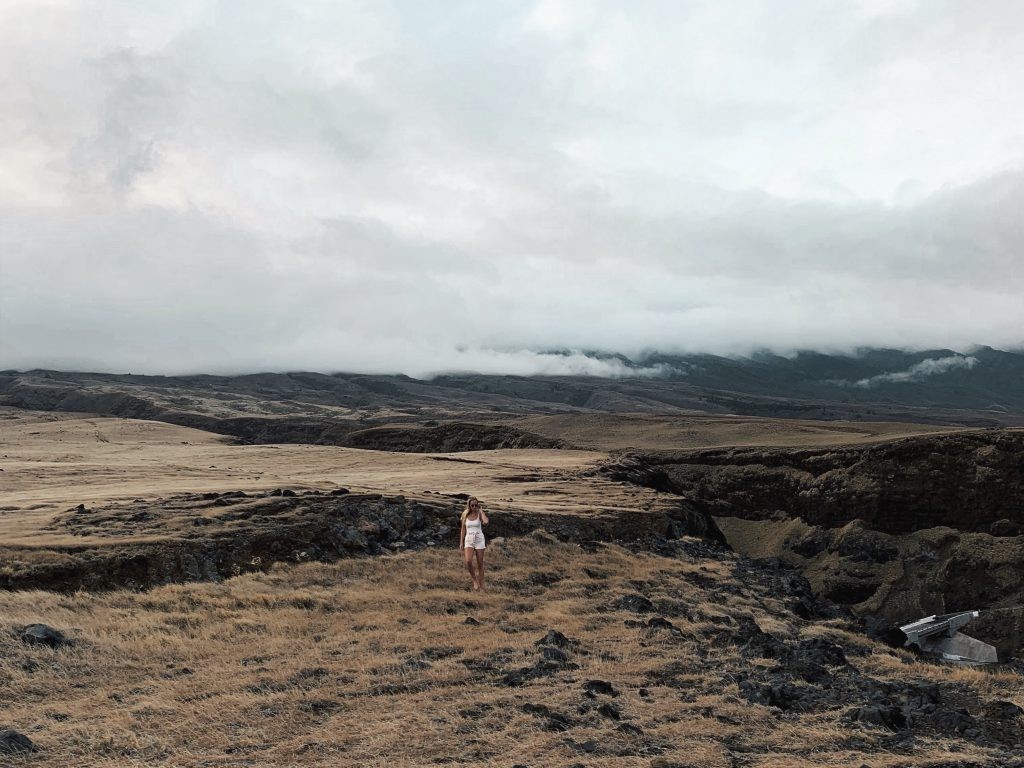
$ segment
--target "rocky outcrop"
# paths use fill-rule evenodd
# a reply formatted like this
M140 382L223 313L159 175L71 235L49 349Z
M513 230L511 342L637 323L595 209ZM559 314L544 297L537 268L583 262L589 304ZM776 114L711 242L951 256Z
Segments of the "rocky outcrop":
M127 587L143 588L171 582L217 580L251 570L264 570L276 562L328 561L347 556L369 555L439 545L456 547L463 498L430 493L416 498L375 493L351 493L342 488L331 492L279 490L252 495L239 491L183 495L147 501L141 500L90 508L80 505L68 510L49 525L50 530L82 538L81 545L0 548L6 566L0 578L0 589L94 590ZM711 518L681 501L650 511L630 510L582 515L503 510L494 515L487 531L489 538L516 536L542 529L561 540L581 543L608 542L646 544L685 536L703 538L712 546L724 546L724 538Z
M0 729L0 754L9 755L24 754L37 751L35 744L25 735L17 731L10 729Z
M1024 610L1017 609L1024 597L1020 574L1024 572L1024 537L995 537L986 533L964 533L943 526L895 536L870 529L858 520L840 528L813 527L798 519L754 521L721 517L717 521L736 550L753 557L777 559L803 573L817 594L826 600L849 607L874 620L872 626L880 629L929 615L980 609L983 615L971 623L969 633L996 646L1002 656L1019 654L1024 645Z
M1019 653L1024 644L1024 611L1003 611L1024 602L1024 536L1019 535L1024 523L1024 430L995 430L909 438L871 446L819 449L738 448L679 452L633 452L621 455L595 471L613 479L682 495L691 505L712 513L730 545L745 556L778 559L801 571L820 598L850 607L884 625L909 621L929 614L974 609L994 609L970 626L972 634L997 646L1002 655Z
M62 632L53 628L48 625L39 623L35 623L26 626L20 631L19 635L21 642L30 645L41 645L53 648L58 648L70 644L69 640L65 636Z
M907 438L868 446L812 449L738 448L668 452L631 452L618 457L600 470L609 477L673 492L705 505L712 515L764 520L777 516L801 518L810 524L836 528L858 519L877 531L900 533L944 525L963 531L990 531L994 525L1005 533L1024 523L1024 430L988 430Z
M343 444L350 447L401 452L452 452L507 449L557 449L569 447L563 440L546 437L534 433L503 425L452 422L433 427L380 427L361 430L349 434Z
M370 554L433 543L451 535L451 521L457 513L452 500L443 499L433 502L376 494L335 495L307 492L301 496L278 491L253 497L241 492L194 494L87 509L82 505L57 518L49 527L84 539L79 546L5 547L2 552L8 567L0 578L0 586L9 589L35 588L68 591L150 586L181 581L217 580L246 571L265 569L280 561L328 560L350 555Z

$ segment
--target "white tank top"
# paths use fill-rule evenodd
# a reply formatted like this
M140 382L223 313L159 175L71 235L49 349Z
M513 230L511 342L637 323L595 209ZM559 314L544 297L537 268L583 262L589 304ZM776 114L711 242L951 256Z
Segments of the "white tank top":
M479 517L474 520L467 518L465 522L466 526L467 533L482 532L482 522Z

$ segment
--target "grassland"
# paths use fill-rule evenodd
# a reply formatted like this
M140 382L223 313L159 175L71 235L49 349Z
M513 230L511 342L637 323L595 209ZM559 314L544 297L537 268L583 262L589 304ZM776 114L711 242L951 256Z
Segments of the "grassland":
M868 641L842 621L800 621L761 585L738 582L732 554L715 560L633 553L611 545L590 553L539 534L491 546L489 591L471 595L454 547L326 564L279 565L267 573L244 574L220 583L174 585L143 592L62 595L40 592L0 593L0 613L7 628L42 620L65 629L74 644L57 650L11 643L0 661L0 708L41 750L9 764L40 766L411 766L447 764L593 766L886 766L939 764L951 756L985 765L1008 755L1004 747L966 742L960 734L917 734L910 758L885 727L851 725L842 719L852 701L799 714L748 703L737 682L775 662L748 656L727 631L748 618L783 642L822 637L841 644L855 673L879 681L934 681L976 702L1020 697L1021 675L1012 671L991 672L933 665ZM577 643L565 649L569 663L512 686L507 675L534 665L544 652L535 643L553 628ZM652 601L675 629L628 626L649 618L619 608L621 596L641 593ZM588 698L583 684L595 679L611 683L617 695Z
M981 670L938 665L870 640L856 620L814 602L797 576L693 539L663 542L654 549L605 543L581 547L539 532L495 542L488 549L488 591L472 594L452 538L415 551L321 562L242 563L232 578L131 590L61 593L36 590L0 592L0 728L14 728L32 739L39 751L22 756L0 755L0 766L160 767L413 766L437 765L770 768L1024 765L1020 666ZM241 525L217 499L199 501L206 491L242 490L253 495L239 506L271 505L268 489L329 490L406 493L411 501L471 490L486 500L496 517L517 514L536 519L658 513L678 503L677 497L595 476L590 470L608 454L601 451L487 451L455 455L412 455L308 445L233 445L223 437L158 422L5 411L0 438L0 544L26 558L40 552L130 545ZM876 440L883 433L781 424L775 432L757 423L769 440ZM38 621L62 630L71 642L59 648L23 644L18 631ZM627 417L612 424L575 426L610 449L626 439ZM147 516L123 529L104 530L106 510L136 504ZM645 417L637 420L651 441L677 439ZM723 430L722 439L738 439L736 420L701 428ZM190 495L198 500L187 510L165 502ZM219 523L195 527L191 519L205 516ZM535 422L538 431L572 426ZM68 513L78 503L93 509L87 514Z

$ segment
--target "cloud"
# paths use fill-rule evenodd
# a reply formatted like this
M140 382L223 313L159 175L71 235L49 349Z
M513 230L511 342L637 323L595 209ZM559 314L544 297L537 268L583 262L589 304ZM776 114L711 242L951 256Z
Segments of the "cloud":
M941 358L928 358L903 371L882 374L852 382L835 382L843 385L867 388L882 384L915 382L931 376L941 375L956 370L970 370L980 362L976 357L955 355Z
M976 342L1005 347L1024 345L1024 235L1017 215L1024 203L1024 116L1024 11L1013 3L893 2L743 2L742 13L716 3L572 3L452 3L442 12L420 3L249 3L243 8L195 0L176 6L94 3L0 3L0 67L22 75L0 85L0 259L0 367L65 367L162 372L306 369L423 373L474 368L520 373L599 369L540 353L552 349L744 353L756 348L849 350L870 345L966 350Z

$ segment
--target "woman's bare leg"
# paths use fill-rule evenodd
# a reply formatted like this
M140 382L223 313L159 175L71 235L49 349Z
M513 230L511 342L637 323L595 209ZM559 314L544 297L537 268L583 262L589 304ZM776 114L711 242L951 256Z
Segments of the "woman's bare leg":
M475 567L474 566L474 550L470 547L465 547L463 550L464 562L473 582L473 590L479 589L477 576Z
M476 582L478 589L483 589L484 585L484 549L479 549L475 551L477 569Z

